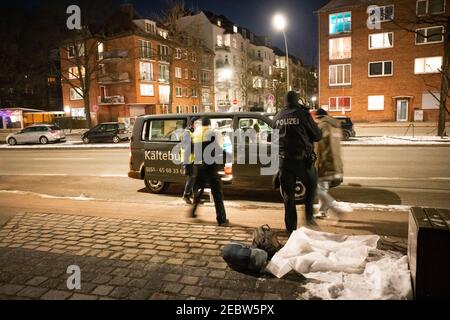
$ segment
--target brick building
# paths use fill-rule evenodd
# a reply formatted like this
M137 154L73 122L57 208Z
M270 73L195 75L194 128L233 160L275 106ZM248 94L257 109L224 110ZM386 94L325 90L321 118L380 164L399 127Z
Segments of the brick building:
M332 0L318 11L319 23L319 105L329 110L334 115L347 114L357 121L419 121L422 114L424 121L436 121L439 113L439 103L432 94L439 96L441 77L439 71L442 67L444 47L443 25L418 24L418 17L433 17L450 15L450 6L446 0ZM369 9L373 4L378 7ZM406 28L417 32L407 31Z
M81 118L85 117L83 94L78 86L81 79L92 73L90 92L90 110L93 123L112 121L132 121L135 117L144 114L178 113L185 112L198 112L209 110L214 102L213 77L208 73L213 72L214 54L200 45L196 45L187 37L172 37L164 26L154 21L137 16L131 4L121 5L117 12L107 20L102 31L102 37L96 37L79 44L72 39L61 50L61 69L64 81L62 85L64 106L67 115ZM79 68L80 62L87 53L89 68ZM95 50L95 54L88 52Z

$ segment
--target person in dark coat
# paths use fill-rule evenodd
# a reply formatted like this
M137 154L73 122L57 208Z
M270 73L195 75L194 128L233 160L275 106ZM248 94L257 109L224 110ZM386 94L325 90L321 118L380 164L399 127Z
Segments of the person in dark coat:
M313 203L315 194L317 187L317 175L314 164L316 159L314 151L314 142L319 142L322 136L320 130L309 113L309 109L299 103L299 95L293 91L289 91L286 96L286 105L274 118L274 128L279 130L280 179L280 183L284 200L285 212L285 222L288 233L291 233L297 229L297 214L295 196L296 181L300 180L306 188L305 201L305 213L307 226L316 226L314 219Z

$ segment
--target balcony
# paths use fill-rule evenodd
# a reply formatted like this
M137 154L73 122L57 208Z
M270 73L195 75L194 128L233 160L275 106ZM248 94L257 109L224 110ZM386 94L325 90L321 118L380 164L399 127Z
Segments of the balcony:
M103 52L103 57L102 62L106 63L109 62L117 62L124 59L128 58L128 51L126 50L110 50L112 51L107 51Z
M126 73L109 73L101 75L98 76L98 83L106 85L109 84L129 83L130 82L130 78L129 73L124 72Z
M262 62L264 61L264 58L261 56L253 56L253 60L259 61Z
M98 105L121 105L125 104L125 100L124 96L118 95L116 96L108 96L98 97Z

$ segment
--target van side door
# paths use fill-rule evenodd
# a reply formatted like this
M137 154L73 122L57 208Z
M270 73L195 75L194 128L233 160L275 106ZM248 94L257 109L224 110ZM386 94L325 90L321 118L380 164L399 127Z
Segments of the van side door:
M272 134L272 129L270 121L261 116L248 117L248 116L237 117L236 128L240 136L234 138L235 161L233 165L233 185L245 187L264 189L272 189L273 176L277 173L264 175L262 171L263 168L269 168L271 164L271 146L270 137Z
M183 183L185 179L183 165L181 162L181 151L179 147L182 140L187 123L187 117L181 117L177 118L157 118L146 120L143 125L142 139L145 145L144 155L145 177L150 180L155 180L172 183Z

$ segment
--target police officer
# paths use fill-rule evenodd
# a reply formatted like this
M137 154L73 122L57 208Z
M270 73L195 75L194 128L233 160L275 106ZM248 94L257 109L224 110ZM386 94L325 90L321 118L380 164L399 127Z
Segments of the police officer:
M297 178L301 181L306 188L305 203L305 210L307 226L315 226L313 214L313 202L317 185L317 176L314 165L315 159L314 148L313 144L321 139L321 132L311 116L308 109L304 106L299 104L299 95L293 91L289 91L286 97L286 106L274 117L274 128L279 130L280 173L280 182L283 194L285 210L285 222L288 233L291 233L297 229L297 213L295 199L295 190Z
M223 151L215 132L210 128L211 122L209 118L202 118L202 127L195 130L193 137L195 164L195 169L194 198L194 202L191 213L191 217L196 217L196 212L205 188L208 184L212 193L215 205L217 222L219 226L228 226L229 222L226 217L226 213L223 201L223 194L222 190L221 179L218 173L219 169L218 164L218 159L223 156ZM209 155L204 149L216 150ZM216 154L218 152L221 154Z

